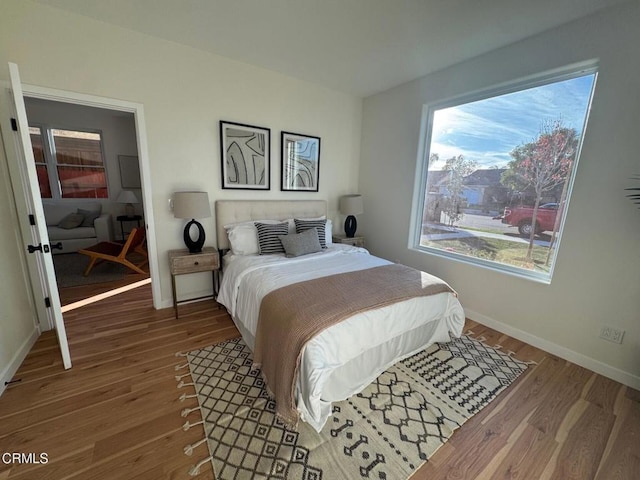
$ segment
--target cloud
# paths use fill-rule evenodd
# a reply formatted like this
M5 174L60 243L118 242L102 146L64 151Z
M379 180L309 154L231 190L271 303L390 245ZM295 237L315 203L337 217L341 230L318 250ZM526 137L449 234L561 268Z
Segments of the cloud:
M482 167L496 166L503 167L511 160L509 153L519 145L535 141L545 123L557 120L561 120L565 126L574 128L581 134L585 118L594 77L589 75L451 107L439 109L434 112L430 153L438 153L442 165L447 158L460 155L475 161Z

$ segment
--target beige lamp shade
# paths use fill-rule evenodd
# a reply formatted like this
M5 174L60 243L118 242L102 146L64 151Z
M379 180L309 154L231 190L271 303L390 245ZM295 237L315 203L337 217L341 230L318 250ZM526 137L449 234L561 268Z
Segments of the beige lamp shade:
M122 191L121 191L116 201L119 203L128 203L135 204L139 203L139 202L136 196L132 191L128 190L124 190Z
M346 215L356 215L363 214L363 200L361 194L351 194L343 196L339 199L339 209L341 214Z
M210 206L207 192L186 191L188 192L175 192L173 198L173 213L175 218L192 219L199 218L203 218L211 216Z

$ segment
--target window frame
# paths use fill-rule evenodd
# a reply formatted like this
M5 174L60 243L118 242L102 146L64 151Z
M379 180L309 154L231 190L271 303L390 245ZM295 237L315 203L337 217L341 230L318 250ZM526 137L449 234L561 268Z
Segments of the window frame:
M582 151L585 131L586 132L598 76L598 65L596 61L590 61L508 82L441 100L423 104L421 115L421 123L416 165L410 225L407 249L470 265L489 269L493 271L545 284L551 284L561 243L577 170ZM583 128L581 132L567 189L567 196L554 246L553 260L548 273L539 272L498 262L447 251L429 246L421 245L422 225L427 192L428 169L435 111L504 95L584 76L594 74L593 85L587 103Z
M70 127L40 123L30 123L28 127L40 129L43 146L45 161L47 168L50 189L52 196L46 198L49 200L61 201L65 202L83 200L95 200L93 201L107 200L111 198L111 193L104 142L104 136L102 130L84 128ZM55 146L54 134L53 130L58 130L96 134L100 136L100 153L102 160L102 166L79 166L82 168L88 168L103 169L105 177L107 194L107 197L64 197L63 194L58 167L79 167L71 164L58 163L57 154Z

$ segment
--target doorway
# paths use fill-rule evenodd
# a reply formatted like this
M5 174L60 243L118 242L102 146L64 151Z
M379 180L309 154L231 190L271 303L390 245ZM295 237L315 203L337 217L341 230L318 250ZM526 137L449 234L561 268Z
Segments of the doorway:
M115 262L103 262L84 275L91 257L78 252L100 245L111 248L115 242L124 246L128 235L133 228L144 228L145 221L135 119L134 113L30 97L25 97L25 104L38 179L50 243L59 247L52 251L58 289L63 311L90 298L149 278L146 257L139 252L130 252L126 258L144 269L146 275Z
M141 104L126 101L94 96L23 84L23 95L28 111L45 110L68 112L63 117L63 127L70 128L77 124L68 122L68 115L71 111L88 118L99 113L110 116L112 122L119 125L118 129L128 130L125 143L119 144L107 141L107 150L112 152L116 159L108 162L105 168L107 177L113 191L109 190L110 204L106 209L112 214L112 233L114 241L123 241L122 234L126 236L132 227L139 221L142 228L146 228L146 250L148 254L148 265L149 279L136 281L150 282L154 309L162 308L156 251L155 223L151 206L152 190L150 178L150 166L147 149L144 109ZM118 202L121 193L126 191L132 192L140 203L134 205L133 223L127 222L122 223L117 219L121 216L132 217L127 209L129 202ZM107 292L101 293L92 287L86 287L87 292L79 292L76 296L85 297L91 293L104 297ZM131 282L127 279L118 284L107 285L108 289L117 288L124 291ZM132 161L137 163L132 169ZM83 199L91 201L96 199Z

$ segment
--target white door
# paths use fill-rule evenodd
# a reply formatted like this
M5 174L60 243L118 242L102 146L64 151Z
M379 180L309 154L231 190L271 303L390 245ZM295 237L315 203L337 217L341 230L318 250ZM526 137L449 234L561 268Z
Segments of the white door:
M34 299L41 328L45 330L55 328L65 370L72 367L67 337L62 315L51 250L46 225L30 138L28 123L18 68L17 64L9 63L11 94L8 101L12 103L13 116L11 124L15 148L6 145L7 155L15 158L9 158L9 168L17 207L20 226L25 252L32 252L27 255L28 265ZM6 135L6 144L10 143L11 135ZM3 126L7 124L9 119L3 119Z

